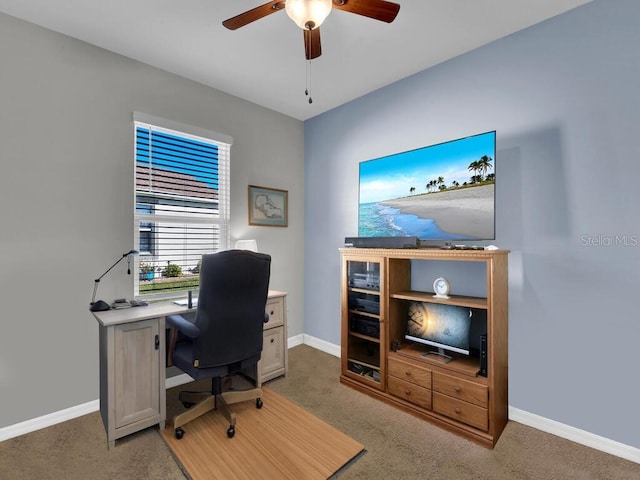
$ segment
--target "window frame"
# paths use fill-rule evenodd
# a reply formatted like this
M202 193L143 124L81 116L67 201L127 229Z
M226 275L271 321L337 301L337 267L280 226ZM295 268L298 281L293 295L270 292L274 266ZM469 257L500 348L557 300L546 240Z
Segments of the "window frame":
M218 246L211 245L211 252L228 249L230 242L230 152L233 141L232 137L223 134L134 111L133 119L134 151L133 160L134 172L133 176L134 216L134 245L139 247L141 224L147 223L156 224L160 223L173 224L177 226L194 225L218 226ZM138 127L149 128L150 132L155 131L207 143L217 144L218 152L218 205L217 218L207 214L187 216L183 214L155 214L152 208L150 213L139 213L136 185L137 154L136 150L137 142L136 136ZM178 291L140 294L140 264L145 258L141 255L137 255L134 262L134 297L150 301L184 297L187 293L183 290ZM156 244L152 255L158 256ZM152 237L151 244L157 243Z

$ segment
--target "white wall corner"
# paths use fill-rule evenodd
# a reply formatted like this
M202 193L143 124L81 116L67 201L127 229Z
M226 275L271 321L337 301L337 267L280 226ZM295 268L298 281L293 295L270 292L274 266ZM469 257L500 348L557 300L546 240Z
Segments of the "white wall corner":
M304 334L300 334L293 337L289 337L287 345L288 349L290 349L296 346L301 345L305 343L304 340L305 336Z
M341 354L341 350L340 346L325 341L309 335L304 334L304 344L324 352L340 358Z

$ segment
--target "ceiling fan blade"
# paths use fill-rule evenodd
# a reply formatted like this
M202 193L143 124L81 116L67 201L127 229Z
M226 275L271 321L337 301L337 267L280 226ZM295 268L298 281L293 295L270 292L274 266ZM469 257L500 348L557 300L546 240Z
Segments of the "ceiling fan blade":
M285 8L285 1L279 0L275 0L254 8L222 22L223 26L231 30L234 30L246 25Z
M383 0L333 0L333 7L337 9L379 20L390 24L396 17L400 9L400 5L395 3Z
M305 54L307 61L318 57L321 55L320 28L316 28L312 30L303 30L305 47Z

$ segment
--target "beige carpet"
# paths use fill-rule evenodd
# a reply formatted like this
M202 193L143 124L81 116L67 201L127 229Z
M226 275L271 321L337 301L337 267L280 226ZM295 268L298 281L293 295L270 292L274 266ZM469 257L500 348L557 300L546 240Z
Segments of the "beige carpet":
M640 465L510 421L494 450L488 450L364 395L339 383L340 359L305 345L289 349L289 376L268 382L269 388L366 446L367 453L340 475L339 480L551 480L640 480ZM115 449L107 450L105 432L98 413L94 413L0 443L0 478L15 480L59 480L185 480L185 476L156 428L151 428L117 441ZM167 412L181 408L176 399L178 388L167 391ZM14 408L4 404L0 401L1 408ZM240 418L237 436L242 427Z
M173 428L169 425L161 434L185 470L193 480L272 480L276 479L283 480L327 480L364 451L363 445L266 387L263 387L263 408L257 409L253 400L232 405L232 409L237 415L236 432L233 438L228 438L226 432L229 425L224 415L214 410L184 425L185 435L181 440L176 439Z

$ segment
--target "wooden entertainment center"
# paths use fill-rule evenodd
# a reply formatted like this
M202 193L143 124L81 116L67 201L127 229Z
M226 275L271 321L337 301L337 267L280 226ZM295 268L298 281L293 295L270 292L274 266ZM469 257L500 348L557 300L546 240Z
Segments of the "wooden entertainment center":
M508 420L508 250L385 249L381 248L341 248L342 281L341 382L360 391L490 448L495 445ZM410 302L419 302L466 307L477 313L471 321L476 323L474 331L486 332L486 342L477 342L481 348L470 349L470 355L452 354L453 359L447 362L438 356L424 355L427 346L405 339ZM447 265L453 265L458 272L463 261L462 270L476 274L469 281L486 294L479 296L458 295L455 283L448 298L435 298L431 285L412 285L412 265L432 281L441 276L446 276ZM486 370L481 372L481 357L484 351Z

